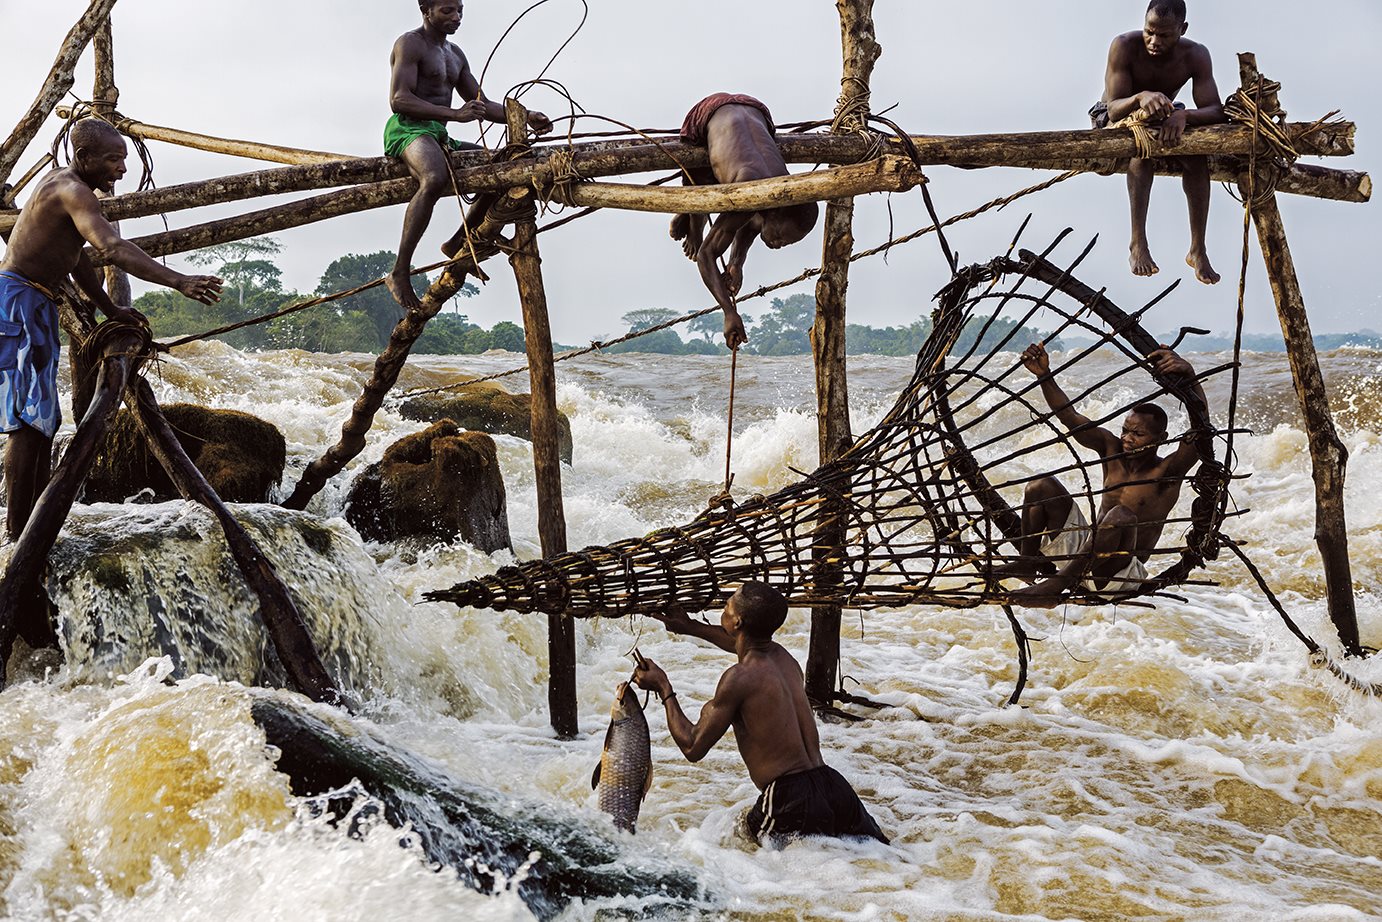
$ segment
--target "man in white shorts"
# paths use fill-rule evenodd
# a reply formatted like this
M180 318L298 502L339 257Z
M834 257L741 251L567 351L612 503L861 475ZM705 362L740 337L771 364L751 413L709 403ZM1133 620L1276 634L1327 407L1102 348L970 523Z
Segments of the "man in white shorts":
M1177 502L1184 479L1200 458L1192 440L1182 441L1175 451L1163 458L1156 449L1167 440L1167 413L1150 402L1136 405L1124 420L1121 436L1099 426L1075 410L1051 372L1049 355L1040 343L1030 345L1021 356L1024 366L1039 378L1044 399L1077 443L1098 453L1104 470L1097 522L1093 528L1079 504L1055 477L1044 477L1028 484L1022 509L1022 537L1018 540L1019 559L994 571L997 578L1021 578L1036 584L1012 594L1013 603L1035 608L1052 608L1062 600L1062 593L1077 585L1100 594L1119 595L1137 592L1148 577L1145 563L1155 550L1169 514ZM1196 379L1193 367L1165 345L1147 356L1159 373ZM1203 400L1203 391L1195 381L1193 388Z

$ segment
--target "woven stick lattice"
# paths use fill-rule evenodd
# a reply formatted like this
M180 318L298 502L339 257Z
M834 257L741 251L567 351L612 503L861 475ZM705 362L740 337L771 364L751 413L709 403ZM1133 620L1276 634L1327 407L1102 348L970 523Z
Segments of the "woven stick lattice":
M1180 526L1181 544L1157 548L1149 568L1158 574L1134 592L1100 595L1080 587L1067 591L1070 603L1096 604L1150 594L1183 582L1219 550L1222 499L1231 477L1214 456L1215 431L1191 381L1160 378L1143 359L1159 345L1137 322L1143 311L1131 316L1045 258L1023 250L1018 261L1005 257L960 270L938 296L932 333L920 352L912 379L886 417L841 457L772 495L710 509L692 522L636 538L501 569L496 574L426 594L427 599L471 607L589 617L658 612L674 604L693 612L718 607L744 580L763 580L776 586L794 606L834 604L870 609L921 603L965 607L1008 600L1008 590L993 579L992 568L1015 559L1023 486L1044 476L1059 475L1092 522L1103 493L1097 460L1082 456L1041 398L1036 380L1021 369L1014 340L1038 314L1059 320L1052 338L1071 328L1098 336L1098 343L1064 359L1063 371L1100 349L1116 349L1127 362L1073 399L1101 399L1113 391L1137 395L1095 422L1102 424L1161 394L1181 402L1202 463L1189 484L1197 495L1188 517L1169 519L1163 541ZM1200 375L1201 380L1228 370L1227 366ZM1108 329L1083 319L1089 313Z

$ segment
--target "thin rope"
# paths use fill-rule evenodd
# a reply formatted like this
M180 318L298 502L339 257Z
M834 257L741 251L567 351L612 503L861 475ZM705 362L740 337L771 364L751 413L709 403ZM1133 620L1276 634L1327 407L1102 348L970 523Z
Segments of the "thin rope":
M728 404L728 416L724 492L729 494L733 481L733 475L731 471L731 465L734 431L733 427L737 376L737 359L740 351L736 348L731 351L731 371Z

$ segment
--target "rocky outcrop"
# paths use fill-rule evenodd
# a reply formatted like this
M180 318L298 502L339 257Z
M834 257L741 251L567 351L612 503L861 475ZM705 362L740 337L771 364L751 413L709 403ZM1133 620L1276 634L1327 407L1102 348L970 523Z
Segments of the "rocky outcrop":
M245 412L186 404L170 404L162 409L188 456L207 479L223 501L238 503L268 502L272 488L282 479L286 457L286 444L282 433L272 424ZM179 494L158 462L149 451L131 413L122 409L117 415L85 485L83 495L85 502L121 502L145 489L152 489L156 501L174 500Z
M419 433L404 438L386 450L380 462L367 468L354 482L348 499L346 518L367 540L384 541L409 540L448 541L460 538L485 552L511 548L504 486L493 438L482 432L461 432L455 422L441 421Z
M511 394L490 382L468 386L453 393L418 397L403 403L399 412L407 419L426 422L449 420L465 430L509 435L531 441L531 396L527 394ZM560 458L570 464L573 456L573 443L570 423L565 414L558 413Z

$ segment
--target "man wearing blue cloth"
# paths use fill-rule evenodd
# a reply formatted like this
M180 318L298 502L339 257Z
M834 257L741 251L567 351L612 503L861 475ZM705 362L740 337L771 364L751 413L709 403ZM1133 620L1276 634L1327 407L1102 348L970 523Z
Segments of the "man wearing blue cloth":
M445 123L484 120L501 123L505 121L504 105L486 99L463 51L447 39L459 30L463 14L462 0L418 0L424 25L399 37L392 51L390 103L393 113L384 130L385 155L402 159L419 186L406 211L396 263L385 283L399 305L409 311L421 306L411 282L411 262L420 240L429 225L436 202L453 189L447 150L476 147L450 139ZM440 248L448 258L454 258L465 244L464 226ZM529 112L528 126L540 135L552 129L550 120L540 112ZM466 102L459 108L452 107L453 95L457 90Z
M94 117L78 121L71 130L72 164L45 175L20 213L0 268L0 430L8 434L4 463L8 539L17 540L50 476L52 440L61 422L57 386L60 330L54 292L69 276L108 318L148 324L144 316L127 307L117 307L108 296L83 246L88 243L100 257L141 279L168 287L206 305L219 301L222 280L211 276L186 276L165 267L123 238L102 213L95 191L110 192L125 172L126 146L122 137L111 125Z

